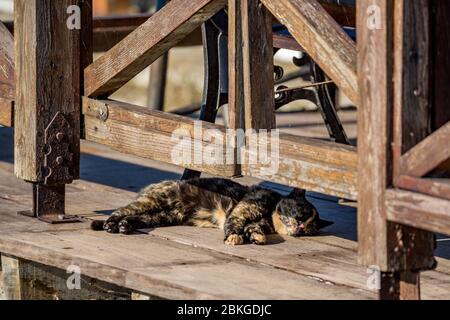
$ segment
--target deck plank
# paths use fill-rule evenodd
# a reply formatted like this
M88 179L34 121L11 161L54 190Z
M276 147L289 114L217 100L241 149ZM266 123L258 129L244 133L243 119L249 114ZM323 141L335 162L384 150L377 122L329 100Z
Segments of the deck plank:
M169 299L194 299L201 298L224 299L311 299L315 298L334 299L362 299L374 298L374 295L362 290L334 285L291 272L274 268L221 253L199 248L154 236L138 235L130 236L112 235L104 233L96 233L87 229L87 223L71 225L71 229L77 226L77 230L68 230L40 231L42 223L34 221L28 224L40 225L31 231L8 231L0 228L0 251L9 254L65 270L69 265L78 265L85 275L131 289Z

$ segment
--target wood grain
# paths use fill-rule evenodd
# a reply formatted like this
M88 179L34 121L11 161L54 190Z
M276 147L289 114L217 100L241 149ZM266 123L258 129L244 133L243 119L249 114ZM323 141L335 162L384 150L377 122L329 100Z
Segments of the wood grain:
M13 100L15 95L15 85L14 62L14 40L11 34L3 24L0 20L0 98L3 98Z
M415 228L443 234L450 235L450 201L409 191L395 190L389 190L386 194L386 198L387 218L391 221L410 226Z
M358 50L359 54L358 63L361 103L358 121L359 140L358 144L359 164L359 205L358 234L360 263L367 265L378 265L382 271L398 271L427 269L433 265L433 239L428 233L387 222L385 192L392 183L392 151L391 146L392 136L393 110L394 98L394 94L400 88L397 83L394 91L393 78L397 81L402 78L399 74L404 74L400 71L409 63L402 54L393 54L393 30L397 31L404 18L404 8L400 6L401 1L396 2L395 11L393 1L380 0L375 2L362 0L358 4ZM380 29L373 29L367 28L367 14L368 6L377 5L381 10L382 24ZM403 46L403 37L396 37L395 47ZM414 254L408 254L408 249L414 250ZM402 32L407 25L403 23ZM398 83L404 83L401 79Z
M357 14L358 42L358 74L360 94L361 98L358 117L358 131L359 135L358 146L359 166L358 195L358 250L360 263L367 266L376 265L385 271L390 269L389 257L388 234L388 226L386 222L386 212L384 206L384 192L389 182L390 151L389 138L391 134L390 115L392 104L391 98L392 90L390 81L392 73L390 60L392 56L391 38L389 30L392 30L392 18L393 7L385 0L370 1L366 0L358 1ZM380 14L383 18L383 24L379 30L370 30L367 26L367 10L370 5L377 5L381 10Z
M15 59L17 82L17 91L15 105L15 172L18 178L34 182L43 182L46 174L44 161L45 155L45 130L55 116L59 112L66 118L72 131L73 139L70 143L70 150L73 155L71 175L73 179L77 179L79 175L80 108L81 104L80 89L80 32L76 30L69 30L66 23L67 7L79 2L71 0L58 1L56 6L52 0L20 0L15 2L15 50L16 54Z
M146 158L173 164L189 169L195 170L215 175L231 177L235 175L235 164L234 160L235 148L227 143L225 130L222 126L190 119L157 111L142 107L132 106L117 102L102 102L89 99L85 99L84 107L86 135L87 140L109 146L113 149ZM99 120L99 109L106 106L108 117L106 121ZM187 150L191 154L184 159L174 158L174 155L180 154L183 150ZM182 146L182 141L187 144L188 148ZM231 164L226 156L231 156ZM204 156L212 157L209 161Z
M85 87L87 96L108 96L118 89L184 38L226 5L226 0L195 0L187 2L182 0L173 0L155 14L146 22L139 27L85 70Z
M422 177L443 163L450 159L450 121L448 123L422 141L401 157L400 161L401 174L417 177Z
M357 198L357 155L356 148L310 138L305 138L287 134L280 134L279 154L271 154L271 145L266 146L262 140L258 148L268 149L268 156L267 161L269 165L262 163L251 163L250 158L255 156L251 148L246 148L243 153L243 174L245 175L305 189L354 200ZM269 169L272 165L277 171L265 171L264 168Z
M228 123L230 127L235 129L244 128L243 118L244 106L244 79L242 43L242 27L241 4L241 0L229 0L228 7L228 68L229 66L228 75L229 81L228 96Z
M339 87L352 101L355 105L359 105L359 101L358 84L356 72L356 64L357 58L356 45L333 19L316 0L262 0L262 2L272 13L279 21L285 25L294 37L306 51L335 82Z
M268 10L262 5L260 1L250 0L240 0L242 43L243 75L243 82L245 118L245 126L246 130L261 130L259 129L271 130L276 127L275 116L274 77L273 43L272 32L272 20Z
M22 287L22 281L20 273L20 264L19 260L13 257L2 254L0 257L1 262L0 285L0 300L21 300L22 294L21 295Z
M396 185L398 188L413 191L431 196L433 196L444 199L450 200L450 179L443 179L423 178L419 178L405 175L401 175L397 180Z
M43 264L55 266L64 270L71 264L79 266L85 275L144 293L168 299L319 299L355 299L370 298L370 294L357 289L335 286L300 275L221 254L151 236L134 235L126 237L96 233L86 230L86 226L76 232L64 231L51 233L21 234L1 233L0 238L0 251L9 252L14 250L14 254ZM247 280L255 278L267 279L263 282ZM130 240L134 249L130 252ZM200 273L202 277L200 282L198 277Z

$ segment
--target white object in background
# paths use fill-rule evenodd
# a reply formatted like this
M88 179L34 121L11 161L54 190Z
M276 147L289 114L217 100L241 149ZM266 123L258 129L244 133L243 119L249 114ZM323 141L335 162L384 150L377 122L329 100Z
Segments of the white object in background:
M284 62L292 62L294 57L299 58L303 55L303 53L296 51L286 49L282 49L278 51L276 55L277 59L278 59Z
M14 1L12 0L0 0L0 12L7 13L13 13Z

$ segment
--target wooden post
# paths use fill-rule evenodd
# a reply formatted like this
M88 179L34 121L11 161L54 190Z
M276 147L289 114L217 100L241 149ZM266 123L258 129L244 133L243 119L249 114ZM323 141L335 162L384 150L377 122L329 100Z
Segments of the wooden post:
M274 129L276 125L275 118L274 78L273 47L272 22L272 15L259 0L241 0L242 37L243 47L243 77L245 116L246 120L245 125L246 129L265 129L269 130Z
M1 255L1 266L0 289L0 300L21 300L22 296L22 282L20 276L20 263L19 259L11 257L5 255Z
M241 0L229 0L228 7L228 43L228 57L229 61L228 66L229 85L228 92L228 126L234 129L243 128L244 95L243 84L243 68L242 33Z
M83 20L79 14L81 8L85 9L90 2L78 0L15 0L15 62L17 79L15 113L15 172L18 178L35 183L39 192L45 193L49 188L63 190L65 185L79 178L81 90L82 61L81 56L81 32L78 28L82 26L79 19ZM64 192L49 192L57 198L47 198L48 212L55 218L64 214L57 209L62 207L53 203L64 201ZM37 207L41 206L42 202L36 202ZM84 64L89 62L85 59Z
M405 78L403 72L409 68L419 68L419 64L413 66L409 56L393 52L409 41L403 36L408 35L412 38L418 36L412 28L406 33L403 29L402 36L398 37L398 24L394 24L394 1L386 0L359 0L357 16L358 23L358 73L360 88L360 105L358 122L359 182L358 238L360 263L368 266L376 265L384 272L380 294L383 299L394 298L419 298L419 285L418 276L414 282L407 275L414 271L431 269L436 264L433 256L434 242L431 234L411 228L388 222L386 217L385 200L385 191L393 185L393 171L392 164L393 154L391 146L393 133L393 105L399 103L404 106L406 101L398 99L398 91L401 87L414 84L413 79ZM423 129L417 125L412 125L411 129L414 134ZM413 99L410 90L401 95L409 95L403 99ZM417 21L409 26L425 23L416 17ZM398 13L398 6L402 0L396 0L395 5ZM419 6L416 11L420 13L425 9ZM397 81L394 87L393 78ZM419 120L426 122L427 118ZM402 297L402 293L409 293ZM396 35L394 40L394 30Z
M450 120L450 97L447 90L450 86L450 36L449 32L442 32L442 30L450 30L450 2L434 0L432 3L431 13L432 53L432 84L433 106L433 111L434 117L432 123L432 129L436 130L442 126ZM439 168L441 172L445 172L446 178L450 177L450 159L444 163Z
M93 25L93 0L81 0L81 26L82 26L80 38L80 88L81 96L84 96L85 87L84 86L84 71L93 61L94 44ZM84 117L80 109L80 138L85 140L85 134Z

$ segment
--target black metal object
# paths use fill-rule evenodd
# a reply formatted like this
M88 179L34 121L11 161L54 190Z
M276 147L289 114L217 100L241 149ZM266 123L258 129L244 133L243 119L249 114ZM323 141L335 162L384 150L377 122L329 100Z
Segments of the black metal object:
M19 212L19 214L30 217L37 218L42 221L53 224L78 222L79 219L65 216L65 184L72 182L74 178L72 169L73 161L73 154L70 147L73 140L73 134L69 122L61 112L57 112L52 120L45 130L44 163L42 178L43 183L33 183L33 206L31 211L27 211Z
M29 217L36 218L47 223L56 224L80 222L79 218L73 217L69 217L65 215L65 184L48 185L33 183L33 206L31 211L24 211L18 212L18 214Z
M307 88L292 88L292 90L285 86L280 86L277 88L275 106L277 110L289 103L298 100L307 100L312 102L318 107L328 131L329 135L335 142L343 144L350 144L344 128L337 113L336 89L337 89L334 83L328 83L330 79L326 75L323 71L310 57L305 54L302 58L294 58L293 62L297 66L302 68L306 65L310 65L310 79L312 85Z
M204 91L203 100L200 112L199 120L212 123L215 123L220 107L228 103L228 47L227 24L227 14L223 9L211 19L203 24L202 29L204 56L205 75L204 80ZM186 169L181 179L184 180L200 177L202 173L194 170Z
M343 126L337 113L336 85L333 83L331 84L325 84L317 86L313 90L316 96L317 106L324 120L330 136L335 142L348 145L350 143L346 134ZM311 74L311 81L314 83L319 83L327 81L329 79L320 67L310 58Z

